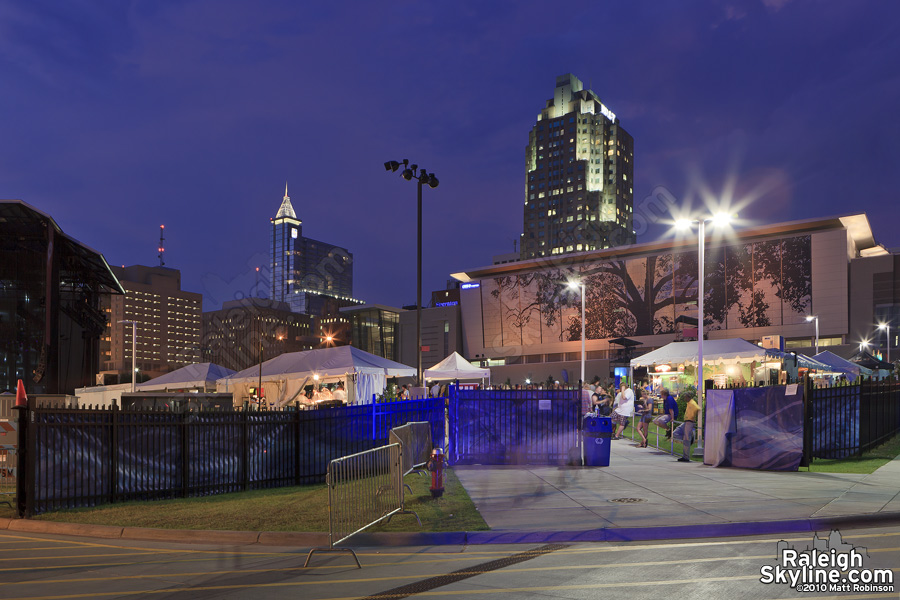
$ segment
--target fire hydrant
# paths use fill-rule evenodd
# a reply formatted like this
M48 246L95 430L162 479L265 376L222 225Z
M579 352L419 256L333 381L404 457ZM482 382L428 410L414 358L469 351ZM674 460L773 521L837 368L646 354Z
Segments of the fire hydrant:
M441 497L444 491L443 482L443 468L444 458L442 448L434 448L430 459L427 464L427 468L432 474L432 484L430 490L433 498L437 498Z

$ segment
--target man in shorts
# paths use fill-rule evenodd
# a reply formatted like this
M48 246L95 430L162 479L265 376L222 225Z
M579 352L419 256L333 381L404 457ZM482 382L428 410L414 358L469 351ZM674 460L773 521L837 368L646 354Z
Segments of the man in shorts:
M663 413L653 421L658 427L666 429L666 438L670 438L672 434L672 425L678 416L678 405L675 399L666 388L660 388L660 396L663 400Z

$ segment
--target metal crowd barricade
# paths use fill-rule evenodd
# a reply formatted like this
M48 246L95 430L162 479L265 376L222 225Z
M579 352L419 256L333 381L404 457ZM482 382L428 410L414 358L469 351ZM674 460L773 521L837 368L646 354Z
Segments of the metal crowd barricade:
M360 569L359 559L353 549L338 546L354 535L402 510L402 492L401 445L395 443L370 450L332 460L328 466L327 482L329 498L329 547L311 548L303 567L307 567L314 552L350 552Z
M413 422L391 429L389 438L390 442L401 444L401 454L400 479L401 509L397 514L413 514L421 528L422 523L417 513L406 509L405 500L405 491L410 487L403 483L403 477L408 474L414 472L420 475L427 473L419 468L427 464L433 449L431 422ZM388 523L394 515L390 515L387 519Z

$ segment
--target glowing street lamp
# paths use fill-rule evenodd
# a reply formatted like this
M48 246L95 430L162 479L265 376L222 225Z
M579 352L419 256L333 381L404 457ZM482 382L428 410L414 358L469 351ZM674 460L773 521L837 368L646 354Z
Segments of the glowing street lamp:
M421 330L422 294L422 185L427 184L430 188L435 188L440 184L434 173L428 173L423 167L417 175L418 165L409 163L408 159L404 159L402 163L397 161L389 161L384 163L386 171L396 172L402 164L404 168L400 176L407 181L417 179L417 303L417 325L416 329L417 359L417 387L421 387L423 383L422 352Z
M585 285L583 281L572 281L566 285L571 289L576 290L580 290L581 302L581 363L580 386L581 388L585 382L585 360L586 356L585 349L585 333L586 329L585 316Z
M887 362L891 362L890 357L890 327L889 323L882 323L878 325L878 330L886 330L887 346Z
M703 423L705 395L703 370L704 364L703 360L704 298L705 230L706 223L711 223L714 227L726 225L730 222L732 217L725 213L718 213L710 217L697 219L679 219L676 223L676 229L686 230L691 229L694 224L698 224L698 372L698 378L697 393L699 401L698 430L698 441L695 452L702 454L704 449L703 434Z
M818 316L814 315L811 315L806 317L807 322L815 321L815 351L817 355L819 352L819 323Z

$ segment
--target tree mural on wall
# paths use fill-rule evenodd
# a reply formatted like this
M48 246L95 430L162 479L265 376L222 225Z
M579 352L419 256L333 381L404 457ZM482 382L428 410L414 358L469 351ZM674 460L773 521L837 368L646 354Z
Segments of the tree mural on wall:
M495 286L487 295L498 303L503 324L503 345L579 340L581 335L580 296L564 287L567 280L578 279L585 281L586 338L592 339L672 333L679 315L688 315L689 305L697 304L697 252L665 253L632 259L603 261L574 269L551 269L492 279ZM808 312L811 301L811 240L808 235L791 238L709 248L706 254L704 310L707 330L731 327L762 327L782 324L785 314L803 315Z

